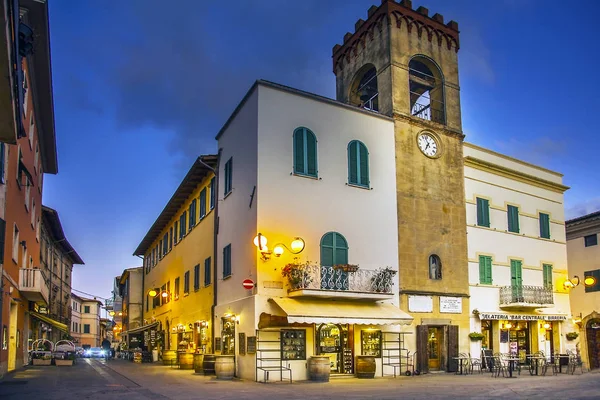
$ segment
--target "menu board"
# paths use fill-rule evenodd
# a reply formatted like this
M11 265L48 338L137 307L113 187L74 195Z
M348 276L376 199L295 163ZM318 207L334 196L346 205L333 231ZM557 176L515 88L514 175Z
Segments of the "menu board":
M241 355L245 355L246 353L246 340L245 333L239 333L239 345L238 343L239 349L239 354Z
M247 338L247 353L250 354L255 354L256 352L256 336L251 336Z
M361 351L362 355L372 356L377 357L381 357L381 330L361 330Z
M281 330L281 339L282 359L287 360L306 360L306 330Z
M221 339L220 337L216 337L215 340L215 352L220 352L221 350Z

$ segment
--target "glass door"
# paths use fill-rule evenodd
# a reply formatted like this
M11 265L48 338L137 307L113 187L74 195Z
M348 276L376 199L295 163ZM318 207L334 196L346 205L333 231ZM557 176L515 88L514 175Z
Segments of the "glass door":
M430 327L428 331L428 362L430 370L439 370L441 363L441 352L442 332L441 328L437 327Z

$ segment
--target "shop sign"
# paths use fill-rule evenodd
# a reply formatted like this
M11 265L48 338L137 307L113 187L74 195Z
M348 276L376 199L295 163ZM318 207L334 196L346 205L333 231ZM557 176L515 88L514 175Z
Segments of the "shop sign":
M462 313L462 298L458 297L446 297L440 296L440 313Z
M46 306L39 306L38 312L41 314L48 314L48 310Z
M156 331L155 329L151 329L150 332L150 343L153 348L156 346Z
M433 296L426 296L408 295L408 304L409 312L433 312Z
M554 321L562 321L567 319L566 316L560 315L531 315L513 314L491 313L480 313L479 316L481 320L496 320L533 321L541 320Z
M256 336L249 336L251 337L247 337L247 353L250 354L255 354L256 352Z
M246 353L246 337L245 333L241 333L240 331L239 336L239 342L238 340L239 346L239 354L241 355L245 355Z

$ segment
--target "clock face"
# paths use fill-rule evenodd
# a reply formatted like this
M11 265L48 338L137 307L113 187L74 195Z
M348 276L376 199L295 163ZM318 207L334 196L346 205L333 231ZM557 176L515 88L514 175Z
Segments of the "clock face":
M438 145L435 139L431 134L424 133L418 136L418 145L420 149L426 156L433 157L438 153Z

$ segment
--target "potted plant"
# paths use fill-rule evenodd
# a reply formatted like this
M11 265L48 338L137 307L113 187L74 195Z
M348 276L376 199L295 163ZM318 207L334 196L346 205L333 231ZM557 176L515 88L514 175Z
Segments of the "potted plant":
M567 340L571 341L577 339L579 335L577 332L568 332L566 335Z
M334 271L335 270L341 270L345 272L356 272L359 268L359 266L354 264L337 264L333 266Z
M375 272L371 280L371 288L373 292L387 293L391 293L393 284L393 277L396 275L397 271L392 269L389 267L383 267L385 268L380 268L374 271Z
M313 278L310 273L310 264L288 263L282 270L282 276L287 279L290 286L290 290L300 289L304 289L309 288L313 281Z
M55 357L54 361L56 366L72 366L75 360L75 353L70 351L68 352L63 353L61 357L58 357L56 353L55 352Z
M485 335L479 332L470 332L469 335L470 339L474 341L479 341L483 340L484 336Z
M52 352L50 351L36 350L31 352L32 364L35 366L47 366L51 365L52 361Z

